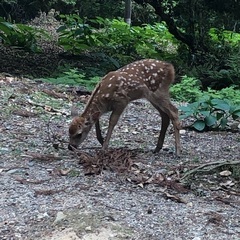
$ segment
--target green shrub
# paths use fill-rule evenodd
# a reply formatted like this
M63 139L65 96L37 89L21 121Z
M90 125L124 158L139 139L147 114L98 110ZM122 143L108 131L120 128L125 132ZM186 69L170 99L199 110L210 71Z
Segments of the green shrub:
M45 78L40 79L45 82L49 82L54 84L58 84L75 85L84 86L89 90L93 90L93 89L99 81L100 77L97 77L99 76L89 78L84 75L86 74L81 73L76 69L70 69L55 77Z
M233 86L231 87L224 88L220 90L216 90L209 88L208 87L207 94L213 98L221 99L229 101L233 104L238 105L240 105L240 90L235 88ZM204 92L201 94L204 95Z
M236 105L240 105L240 90L235 88L234 86L230 87L224 88L220 90L216 90L209 88L205 91L202 90L201 87L200 81L193 77L183 76L181 82L179 83L174 84L170 89L172 98L177 101L182 102L188 102L190 103L195 102L202 98L208 97L230 101L231 103Z
M9 22L7 22L2 18L0 16L0 39L2 39L4 45L19 47L29 51L36 52L40 51L40 49L38 45L37 44L37 38L40 37L48 37L47 33L43 30L38 29L28 26L24 24L13 24Z
M198 53L195 57L200 60L196 64L196 72L198 77L201 81L204 88L210 87L218 90L224 88L231 86L236 86L240 87L240 68L239 70L240 62L240 34L232 31L228 31L223 29L211 28L209 34L211 38L208 44L208 51L203 56L202 52Z
M143 58L152 57L164 59L166 60L171 58L171 56L176 54L176 48L177 42L174 38L168 31L165 25L158 23L153 25L135 26L130 26L122 20L115 19L111 20L98 17L95 19L90 20L82 19L77 15L73 14L74 15L61 15L65 22L66 23L57 30L60 34L59 40L59 44L64 47L65 50L70 52L73 54L78 54L87 51L99 52L99 53L107 55L123 64L137 58Z
M93 33L93 28L89 24L85 23L85 20L80 18L77 14L72 14L70 15L60 15L61 19L63 20L65 24L59 27L57 31L57 32L61 33L60 34L58 41L59 45L61 45L65 50L71 52L69 53L74 54L76 55L88 50L92 47L96 45L95 40Z
M193 128L199 131L204 131L208 130L219 129L223 130L226 129L229 119L231 118L235 120L240 118L240 106L234 105L227 101L219 99L216 99L208 96L200 100L192 103L185 106L181 106L180 109L182 112L181 119L185 118L190 117L194 118L194 121L192 125Z
M199 89L201 88L200 81L193 77L183 76L181 82L173 85L170 90L172 98L180 102L194 102L202 96L202 91Z

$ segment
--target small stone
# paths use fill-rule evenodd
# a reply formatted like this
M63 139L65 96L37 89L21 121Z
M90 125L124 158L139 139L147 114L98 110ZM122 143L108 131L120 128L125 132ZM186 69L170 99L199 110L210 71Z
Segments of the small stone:
M149 208L147 211L148 214L152 214L153 210L152 212L152 209Z
M56 218L53 223L55 224L66 218L66 215L62 212L58 212L56 216Z
M87 231L91 231L92 230L91 226L88 226L84 229Z
M186 130L182 129L178 132L182 135L186 134Z
M222 171L218 174L221 176L225 176L226 177L231 175L232 173L232 172L228 170L223 170L225 171Z

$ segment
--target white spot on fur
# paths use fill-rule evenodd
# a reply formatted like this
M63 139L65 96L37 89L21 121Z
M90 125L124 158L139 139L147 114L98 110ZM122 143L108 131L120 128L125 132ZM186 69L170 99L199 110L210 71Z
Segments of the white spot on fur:
M108 87L109 88L113 85L111 84L109 84Z
M153 79L151 80L151 84L155 84L156 81Z

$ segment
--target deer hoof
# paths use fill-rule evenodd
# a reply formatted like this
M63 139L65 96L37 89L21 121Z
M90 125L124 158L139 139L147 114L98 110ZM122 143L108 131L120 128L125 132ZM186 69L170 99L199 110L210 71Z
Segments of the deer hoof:
M77 148L77 146L69 144L68 147L68 149L72 151Z

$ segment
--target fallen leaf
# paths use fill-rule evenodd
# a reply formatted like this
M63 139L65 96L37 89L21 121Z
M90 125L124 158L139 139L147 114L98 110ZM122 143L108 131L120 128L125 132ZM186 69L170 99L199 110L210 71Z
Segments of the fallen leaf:
M187 204L187 202L185 200L178 196L170 194L166 192L164 192L165 197L174 201L181 203Z
M225 176L226 177L231 175L232 173L232 172L228 170L223 170L225 171L222 171L218 174L221 176Z
M228 180L228 181L220 183L220 186L225 187L231 187L235 185L235 184L232 180Z
M60 169L59 172L62 176L64 176L68 175L68 173L72 170L70 169Z
M13 114L24 117L34 117L38 115L39 114L26 110L16 110L12 111Z

